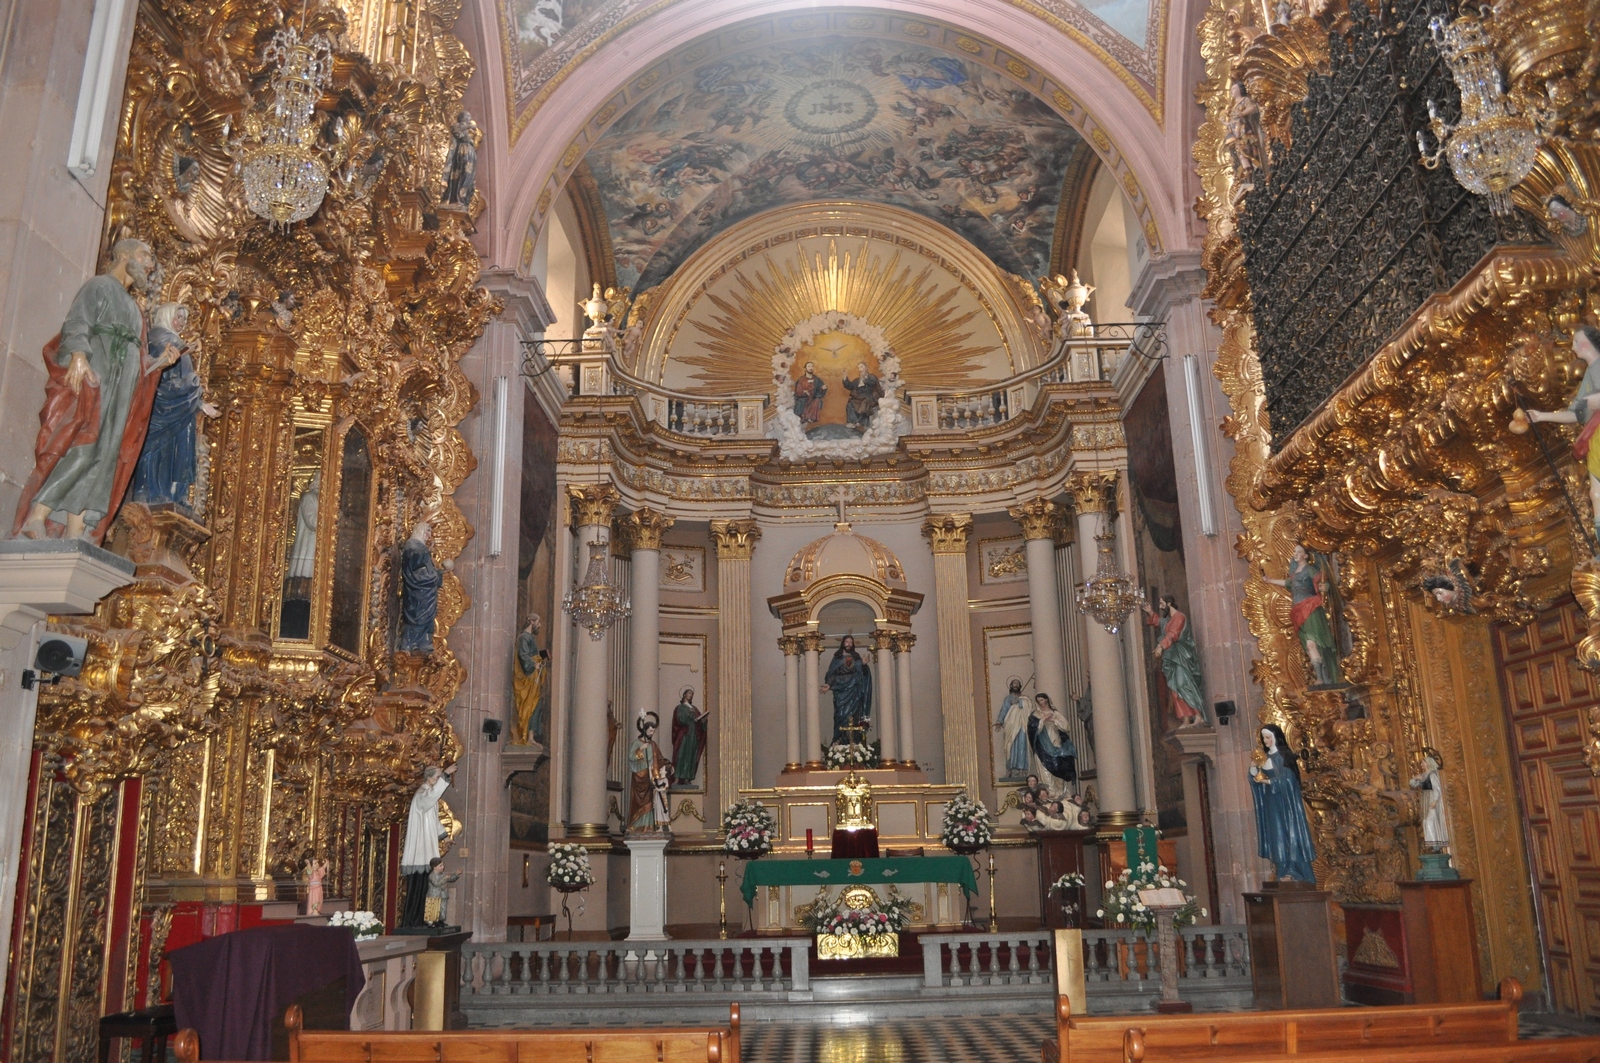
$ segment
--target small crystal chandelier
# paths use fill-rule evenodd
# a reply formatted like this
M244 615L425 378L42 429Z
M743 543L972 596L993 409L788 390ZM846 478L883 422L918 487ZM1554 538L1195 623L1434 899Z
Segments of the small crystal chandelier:
M250 112L243 121L246 141L235 146L250 211L282 228L310 217L321 205L329 184L328 164L316 146L319 130L313 119L315 106L332 72L332 47L327 38L318 34L303 38L293 26L279 30L263 52L264 64L279 64L271 83L273 101L264 113Z
M562 607L578 625L588 630L590 638L597 641L603 638L608 628L630 615L630 605L615 585L609 582L607 574L608 540L598 540L588 544L589 558L587 569L580 586L567 592L562 601Z
M1517 111L1507 96L1488 36L1479 18L1467 14L1449 23L1442 15L1430 19L1429 28L1461 94L1461 121L1451 126L1439 116L1434 100L1428 100L1431 131L1438 145L1430 154L1422 130L1417 133L1418 148L1426 168L1435 169L1446 155L1455 179L1469 191L1488 198L1491 211L1498 216L1513 212L1509 192L1528 175L1534 165L1540 140L1534 122Z
M1079 587L1076 598L1079 608L1090 615L1110 633L1116 635L1121 625L1131 611L1146 604L1143 590L1135 585L1131 577L1116 572L1113 556L1114 535L1107 530L1095 536L1098 555L1096 572Z

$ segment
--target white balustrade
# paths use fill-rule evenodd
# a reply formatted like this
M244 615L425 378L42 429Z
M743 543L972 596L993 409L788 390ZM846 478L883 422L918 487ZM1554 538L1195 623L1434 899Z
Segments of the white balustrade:
M746 940L671 940L657 943L599 942L543 942L464 945L461 968L463 1004L483 1005L487 998L510 998L684 993L719 994L748 1000L752 995L785 993L810 989L809 938L765 938Z
M1053 982L1053 931L1041 930L994 934L922 934L919 939L923 950L925 988L976 986L1022 986L1047 984ZM1153 935L1148 938L1131 930L1082 930L1085 978L1091 994L1098 983L1159 981L1159 947ZM1184 954L1180 957L1180 985L1208 979L1250 979L1247 929L1241 926L1197 926L1179 930Z

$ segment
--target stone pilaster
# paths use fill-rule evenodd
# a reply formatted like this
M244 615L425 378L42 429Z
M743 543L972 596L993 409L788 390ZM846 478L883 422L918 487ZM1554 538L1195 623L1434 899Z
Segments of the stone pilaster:
M607 832L607 777L609 766L609 717L607 709L609 678L608 634L603 632L598 640L568 619L569 635L575 647L574 664L570 800L568 836L586 838L603 837ZM568 485L577 533L576 538L575 581L580 584L587 570L592 544L609 541L612 513L621 496L611 484Z
M923 534L929 539L934 557L941 697L944 732L945 782L965 786L974 797L979 794L980 775L978 769L971 634L968 607L967 552L973 520L968 514L931 515L923 524ZM909 693L909 674L903 674L905 685Z
M720 805L724 809L738 799L738 790L753 787L751 619L751 559L762 530L753 520L714 520L709 527L716 546L718 569L718 648L719 707L718 716L719 754L718 772Z
M885 764L898 759L897 723L898 707L895 697L894 671L895 667L892 655L893 632L877 630L871 634L871 644L874 660L874 689L877 699L876 720L881 746L881 757Z
M785 697L786 751L785 771L797 771L802 765L801 740L800 660L801 640L794 636L783 636L776 640L784 656L785 672Z
M821 674L820 657L823 641L821 634L813 632L799 637L804 656L804 709L805 733L804 762L807 767L821 768L825 762L821 759L822 735L820 712L820 696Z
M895 656L895 667L897 674L896 686L899 714L899 759L901 766L910 769L917 768L912 715L912 676L911 653L916 641L916 636L909 633L897 633L893 639L892 646Z
M505 271L484 273L483 282L503 303L506 311L487 325L482 336L459 364L482 398L459 428L479 463L453 496L476 533L465 545L455 568L472 606L451 629L450 640L466 675L451 709L451 719L464 748L454 786L464 794L464 835L453 855L461 856L458 921L480 941L503 941L509 897L509 796L500 762L514 715L510 685L518 619L517 543L519 536L522 447L496 445L502 430L508 442L522 439L526 384L521 374L522 340L542 329L552 316L536 281ZM482 727L490 719L503 725L497 741L489 741ZM556 619L543 616L544 630L550 631Z

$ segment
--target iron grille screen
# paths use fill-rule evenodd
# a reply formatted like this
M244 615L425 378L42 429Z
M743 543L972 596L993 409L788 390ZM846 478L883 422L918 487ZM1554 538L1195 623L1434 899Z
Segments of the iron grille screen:
M1349 31L1330 40L1330 74L1310 77L1308 96L1291 110L1291 147L1276 145L1277 159L1244 197L1240 231L1275 450L1433 294L1451 288L1499 241L1538 242L1524 215L1497 224L1485 201L1459 186L1446 166L1430 172L1419 163L1416 132L1427 128L1427 101L1433 99L1448 120L1459 115L1459 94L1429 35L1428 18L1445 10L1441 2L1379 4L1375 9L1351 0Z

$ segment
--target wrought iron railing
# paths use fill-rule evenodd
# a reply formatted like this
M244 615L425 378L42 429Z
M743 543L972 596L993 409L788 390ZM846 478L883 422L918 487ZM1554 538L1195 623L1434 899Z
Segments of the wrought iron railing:
M1429 35L1428 18L1446 6L1441 0L1407 0L1389 5L1351 0L1347 33L1336 33L1330 43L1329 74L1312 74L1306 98L1291 109L1290 146L1276 145L1274 159L1243 197L1240 231L1274 446L1278 447L1403 325L1428 297L1458 282L1498 241L1538 242L1542 238L1522 215L1508 221L1494 218L1485 200L1462 189L1445 166L1431 171L1419 163L1416 134L1428 128L1427 101L1436 100L1447 119L1459 111L1459 94Z

